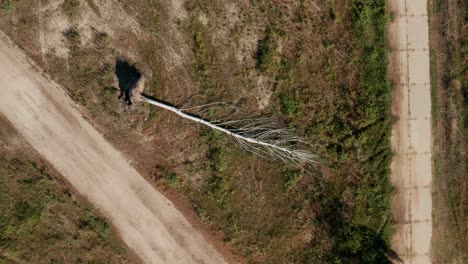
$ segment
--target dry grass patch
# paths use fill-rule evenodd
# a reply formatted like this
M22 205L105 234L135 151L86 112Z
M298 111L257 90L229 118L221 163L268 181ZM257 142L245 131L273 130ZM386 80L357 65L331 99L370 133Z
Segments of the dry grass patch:
M467 5L462 1L444 1L432 0L430 4L430 32L431 66L432 108L434 139L434 194L433 225L434 229L433 250L433 255L435 263L466 263L468 259L468 245L467 190L466 185L467 179L467 155L466 144L468 136L468 117L466 108L468 104L468 81L467 77L468 37L466 31Z

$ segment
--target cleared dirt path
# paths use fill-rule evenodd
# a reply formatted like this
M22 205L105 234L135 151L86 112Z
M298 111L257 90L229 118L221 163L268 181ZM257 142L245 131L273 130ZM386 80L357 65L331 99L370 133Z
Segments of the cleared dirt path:
M176 209L173 204L143 179L129 164L121 154L116 150L80 115L72 101L61 88L38 70L18 48L14 47L6 36L0 32L0 111L18 130L35 149L45 158L84 196L107 216L120 233L124 241L147 263L225 263L223 257L213 249Z
M432 155L431 110L429 57L427 4L426 0L388 0L389 8L394 18L389 27L389 34L392 51L391 56L390 74L395 84L395 88L393 96L393 112L399 119L392 131L392 146L396 154L392 164L392 181L397 190L392 205L395 218L397 222L395 235L392 239L392 246L404 262L413 264L422 263L431 263L430 250L432 231L432 199L431 195L432 169Z

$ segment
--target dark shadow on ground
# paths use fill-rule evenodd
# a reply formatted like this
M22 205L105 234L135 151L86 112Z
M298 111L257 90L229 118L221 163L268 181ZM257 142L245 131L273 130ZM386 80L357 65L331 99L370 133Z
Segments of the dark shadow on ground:
M120 91L119 99L120 98L124 97L124 99L130 106L131 102L131 95L132 89L136 86L138 82L141 77L141 73L137 69L137 68L125 61L117 58L115 73L117 77L119 85Z

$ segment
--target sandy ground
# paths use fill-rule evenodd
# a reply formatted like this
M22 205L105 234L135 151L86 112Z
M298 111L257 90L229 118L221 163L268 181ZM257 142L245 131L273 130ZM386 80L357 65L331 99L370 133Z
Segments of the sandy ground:
M5 35L0 32L0 111L18 130L33 147L57 169L73 187L106 215L120 233L124 241L147 263L224 263L224 258L211 247L204 239L187 221L181 213L174 208L173 204L149 184L130 166L125 158L117 151L81 116L73 102L59 86L38 70L18 48L14 47Z
M397 190L393 200L393 210L396 223L396 232L392 239L392 245L394 249L405 263L431 263L430 248L432 233L432 204L431 189L432 176L431 149L432 145L430 81L429 61L427 4L426 0L388 0L389 6L394 18L389 27L389 35L392 48L390 70L391 77L395 84L393 108L393 112L399 119L392 131L392 146L396 154L392 164L392 181Z

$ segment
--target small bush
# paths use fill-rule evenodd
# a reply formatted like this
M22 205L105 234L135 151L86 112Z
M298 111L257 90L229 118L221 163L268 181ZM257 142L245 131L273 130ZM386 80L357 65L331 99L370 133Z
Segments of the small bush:
M12 5L9 0L4 0L6 1L3 1L1 5L2 11L6 14L10 13L10 12L12 9Z
M173 172L172 172L165 168L160 166L156 166L156 170L158 174L167 181L167 184L174 188L176 188L180 186L181 182L180 178Z
M80 4L79 0L65 0L62 7L64 12L69 18L73 18L77 13L77 10L80 5Z
M68 43L70 50L71 56L76 55L79 51L81 41L81 37L79 33L75 27L71 27L66 30L63 33L64 36L68 42Z
M301 178L303 175L297 170L288 170L283 173L286 190L287 188L288 190L293 188Z
M277 48L277 44L272 32L271 28L267 28L264 38L258 41L258 45L257 50L254 56L256 63L257 68L263 71L267 71L274 68L275 59L274 57Z
M20 201L16 203L14 210L14 214L16 218L20 221L31 219L36 219L40 216L42 209L39 205L35 205L25 200L20 200Z
M295 116L298 112L299 102L289 96L285 93L280 93L279 98L282 112L286 114L287 116L291 118Z

